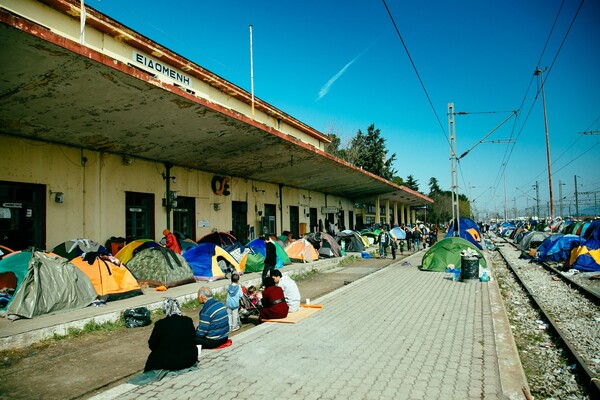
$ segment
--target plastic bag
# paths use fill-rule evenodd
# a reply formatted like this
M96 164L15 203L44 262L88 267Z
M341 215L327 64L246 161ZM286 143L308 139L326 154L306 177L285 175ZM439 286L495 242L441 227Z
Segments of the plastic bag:
M149 310L145 307L139 307L132 309L128 309L124 311L124 315L125 323L126 327L130 328L141 327L146 326L151 324L151 314Z

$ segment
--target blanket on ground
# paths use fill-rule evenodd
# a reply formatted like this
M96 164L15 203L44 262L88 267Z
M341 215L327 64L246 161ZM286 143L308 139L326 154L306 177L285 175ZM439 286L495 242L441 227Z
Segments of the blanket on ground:
M159 381L167 377L173 377L189 372L193 371L198 370L198 362L193 366L185 369L179 370L174 371L161 369L148 371L133 377L126 382L136 385L143 385L154 382Z
M265 319L262 321L266 322L281 323L295 324L319 311L323 308L322 305L316 304L312 304L308 305L302 304L300 308L295 313L288 313L288 317L280 319Z

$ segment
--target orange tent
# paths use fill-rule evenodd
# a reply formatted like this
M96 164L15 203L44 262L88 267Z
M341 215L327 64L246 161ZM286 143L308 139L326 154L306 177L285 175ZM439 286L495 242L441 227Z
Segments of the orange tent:
M116 259L108 256L100 256L96 253L87 253L85 258L80 256L70 261L73 264L88 276L94 287L98 295L102 297L107 296L107 300L113 300L136 296L143 294L142 290L137 281L129 270Z
M312 245L308 240L304 239L300 239L293 242L284 249L286 253L292 261L296 261L309 262L316 261L319 257L319 253Z

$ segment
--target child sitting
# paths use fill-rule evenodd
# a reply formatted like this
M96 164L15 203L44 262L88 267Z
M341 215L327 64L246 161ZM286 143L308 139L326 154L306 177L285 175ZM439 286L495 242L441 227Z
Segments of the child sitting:
M260 307L260 293L256 287L254 286L249 286L248 289L248 296L253 306L258 307Z
M243 294L242 289L238 283L239 281L239 276L237 273L233 273L231 277L231 283L228 287L226 305L229 323L230 331L231 333L240 329L240 320L239 315L240 299Z

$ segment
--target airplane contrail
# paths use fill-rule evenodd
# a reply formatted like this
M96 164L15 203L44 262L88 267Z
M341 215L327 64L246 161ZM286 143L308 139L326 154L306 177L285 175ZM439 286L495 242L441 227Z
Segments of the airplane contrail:
M326 95L335 81L341 77L353 63L359 59L363 55L375 44L375 42L372 44L355 57L349 62L337 73L333 77L329 79L327 83L320 88L319 94L316 100L317 101Z

